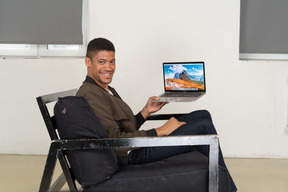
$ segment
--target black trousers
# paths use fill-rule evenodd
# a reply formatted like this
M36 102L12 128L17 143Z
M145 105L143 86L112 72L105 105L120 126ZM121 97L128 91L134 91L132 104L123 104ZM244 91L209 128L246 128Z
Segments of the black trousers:
M134 150L129 154L129 164L138 164L149 163L157 161L179 154L188 152L195 149L203 154L208 157L209 155L209 146L186 146L152 147L147 147ZM178 118L179 121L187 122L169 135L171 136L190 135L203 135L218 134L213 124L212 118L209 112L205 110L198 110ZM220 146L219 149L219 164L227 169L222 153ZM231 191L238 191L232 178L229 173L231 185Z

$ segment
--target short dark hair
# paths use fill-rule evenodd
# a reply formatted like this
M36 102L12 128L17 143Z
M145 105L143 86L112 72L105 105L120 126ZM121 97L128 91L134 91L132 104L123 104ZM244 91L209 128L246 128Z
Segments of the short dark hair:
M112 42L104 38L96 38L92 40L91 40L88 45L87 48L86 57L90 58L92 61L93 55L93 54L97 52L98 51L111 51L115 52L115 48Z

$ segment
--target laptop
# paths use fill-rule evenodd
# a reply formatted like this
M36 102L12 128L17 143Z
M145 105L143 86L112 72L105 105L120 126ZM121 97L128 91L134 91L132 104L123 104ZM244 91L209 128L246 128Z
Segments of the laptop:
M161 100L153 100L153 102L187 102L194 101L198 99L203 96L206 92L205 71L204 62L167 62L163 63L163 67L164 87L165 92L159 96Z

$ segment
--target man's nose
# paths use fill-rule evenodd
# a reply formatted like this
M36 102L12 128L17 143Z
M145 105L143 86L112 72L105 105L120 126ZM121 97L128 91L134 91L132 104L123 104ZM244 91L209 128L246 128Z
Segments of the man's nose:
M112 66L108 61L105 65L104 69L107 70L112 70Z

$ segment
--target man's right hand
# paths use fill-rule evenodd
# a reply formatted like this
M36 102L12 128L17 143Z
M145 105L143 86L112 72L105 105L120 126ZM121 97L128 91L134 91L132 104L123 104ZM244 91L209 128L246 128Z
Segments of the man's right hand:
M164 125L160 127L155 129L157 133L158 136L167 136L169 135L175 130L181 126L187 123L185 122L181 122L176 119L176 118L173 117L169 119Z
M167 102L152 102L152 100L159 100L159 97L153 96L154 97L150 97L148 101L144 107L141 111L141 115L142 115L145 120L149 115L158 111L165 105L169 103Z

